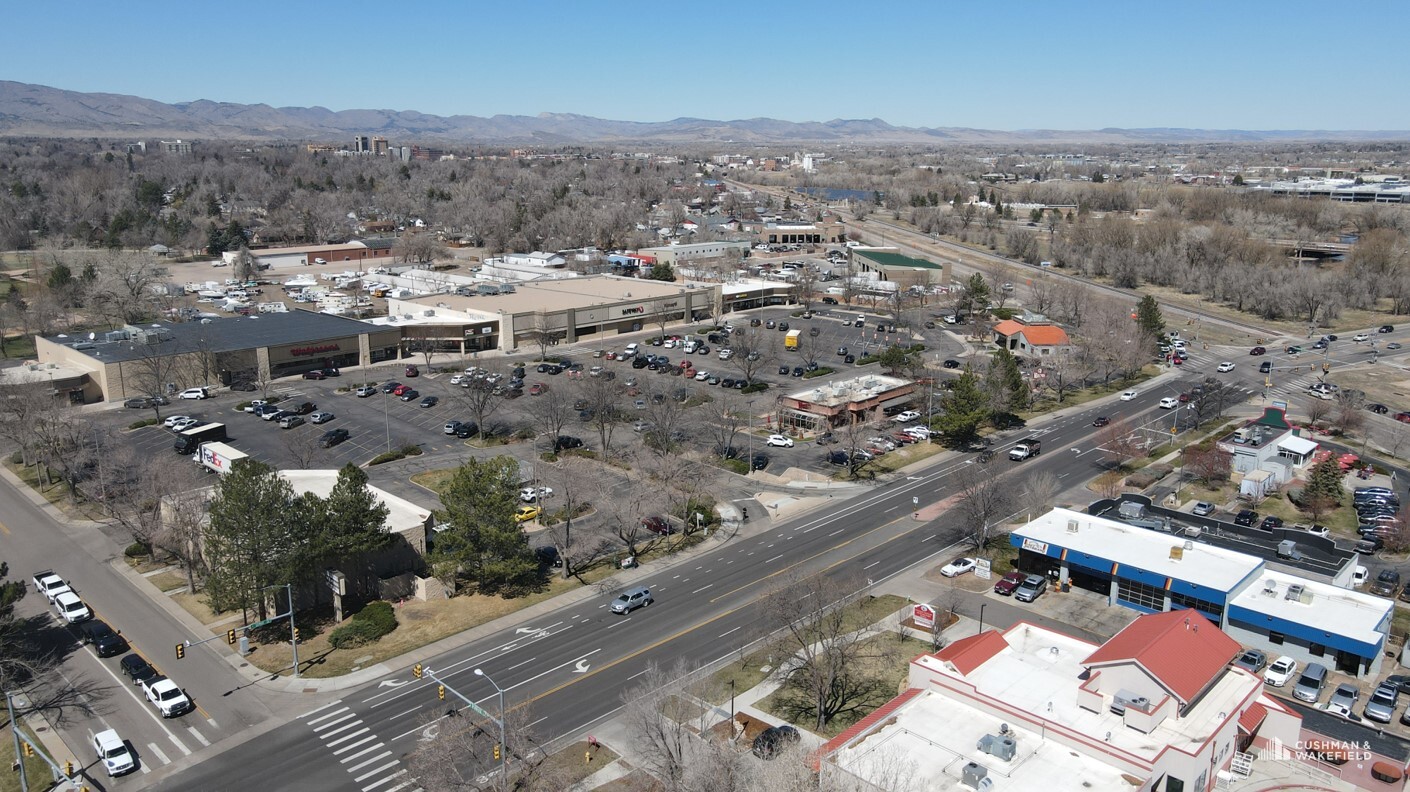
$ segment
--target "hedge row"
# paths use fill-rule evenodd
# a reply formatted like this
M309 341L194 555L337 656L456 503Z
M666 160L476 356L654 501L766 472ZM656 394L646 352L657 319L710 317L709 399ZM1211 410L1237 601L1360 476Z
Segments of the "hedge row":
M422 453L420 446L413 444L409 444L402 447L379 455L373 458L368 464L375 465L396 461L411 456L416 456Z

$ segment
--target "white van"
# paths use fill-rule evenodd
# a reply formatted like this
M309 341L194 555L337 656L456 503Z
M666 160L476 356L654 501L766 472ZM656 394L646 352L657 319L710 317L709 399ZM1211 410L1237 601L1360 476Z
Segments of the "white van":
M623 355L626 357L634 357L638 352L640 346L636 343L631 343L626 346Z
M683 347L683 351L688 354L694 353L699 344L694 338L686 341Z

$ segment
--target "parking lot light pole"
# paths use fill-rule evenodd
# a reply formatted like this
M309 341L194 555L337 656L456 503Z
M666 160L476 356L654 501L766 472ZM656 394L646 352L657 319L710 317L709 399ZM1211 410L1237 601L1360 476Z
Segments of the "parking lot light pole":
M388 394L385 388L382 388L384 412L384 426L386 438L386 451L390 453L390 436L389 419Z
M507 758L507 747L505 743L505 721L504 690L479 668L475 668L473 673L487 680L497 690L499 707L500 753L501 775L500 781L502 790L507 784L507 770L505 765Z
M752 399L747 401L748 417L748 427L747 431L748 443L748 458L747 463L748 467L746 475L752 477L753 467L752 440L752 423L753 413L752 406L754 402Z

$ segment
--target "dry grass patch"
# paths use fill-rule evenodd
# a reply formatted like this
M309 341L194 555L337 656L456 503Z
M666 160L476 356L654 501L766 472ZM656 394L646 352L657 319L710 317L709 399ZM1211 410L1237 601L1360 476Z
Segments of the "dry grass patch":
M542 779L550 779L564 789L568 789L619 758L617 753L602 745L593 748L585 741L578 741L547 757L536 772L536 776Z
M430 470L415 474L410 477L411 482L439 495L457 471L458 467Z
M156 574L146 578L152 585L156 587L159 591L166 592L186 587L188 584L187 577L182 573L175 571L168 571Z
M602 785L595 788L592 792L660 792L664 787L654 777L642 770L634 770L627 775Z
M104 518L99 509L93 504L71 498L67 485L57 480L47 485L41 484L39 478L40 466L26 466L18 464L7 458L5 462L6 467L25 484L63 512L69 518L98 521Z
M222 620L223 616L212 610L207 603L204 595L199 593L184 592L178 594L170 595L170 598L204 625L210 625Z

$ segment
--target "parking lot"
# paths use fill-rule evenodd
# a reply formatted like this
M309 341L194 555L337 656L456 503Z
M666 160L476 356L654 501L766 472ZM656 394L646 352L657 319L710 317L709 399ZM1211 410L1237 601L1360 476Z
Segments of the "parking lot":
M777 306L728 315L724 320L735 329L734 339L710 346L709 354L685 354L683 349L648 345L646 333L601 342L550 348L549 358L566 358L583 367L581 372L540 373L536 370L537 350L477 361L483 368L507 374L516 365L526 366L523 397L503 400L486 423L502 434L540 426L533 413L535 383L571 395L595 365L613 373L621 390L620 409L632 420L646 417L637 402L658 393L715 398L719 385L633 366L628 360L607 360L606 352L620 352L634 340L644 354L661 355L677 366L688 359L694 368L724 379L743 379L739 360L719 360L721 346L749 346L759 352L754 379L770 384L765 392L735 397L755 416L753 451L763 451L777 395L877 370L846 365L840 348L859 359L891 343L926 343L928 360L959 354L963 347L940 328L892 333L877 328L886 319L866 313L863 327L856 327L857 311L845 306L824 306L810 320L789 316L796 308ZM336 417L321 425L307 423L287 429L235 408L263 394L212 389L210 399L175 401L161 411L164 418L178 414L226 424L229 445L275 467L330 468L349 463L362 464L387 450L415 444L429 454L467 450L467 441L443 432L449 420L473 421L451 379L463 366L448 357L431 359L439 373L425 373L422 359L319 381L289 378L276 381L269 390L286 407L308 402ZM790 448L769 448L769 472L778 473L791 466L827 471L823 453L809 442ZM174 433L159 425L130 432L132 444L143 453L173 454ZM408 401L382 392L360 399L350 391L359 384L373 381L379 386L390 381L406 383L419 393ZM594 445L595 429L574 416L563 431ZM152 415L148 410L118 410L110 413L121 426ZM685 443L704 453L711 449L708 432L687 432ZM614 445L625 450L642 441L640 432L615 431ZM811 360L836 372L815 378L793 376ZM317 439L329 429L346 429L349 438L326 449ZM799 350L786 349L782 322L799 331ZM515 443L502 450L527 459L534 453L531 443ZM704 338L691 332L702 325L668 329L667 336ZM417 377L404 377L404 363L416 362L424 371ZM435 406L421 407L424 396L439 397ZM738 437L741 453L750 445L746 434Z

